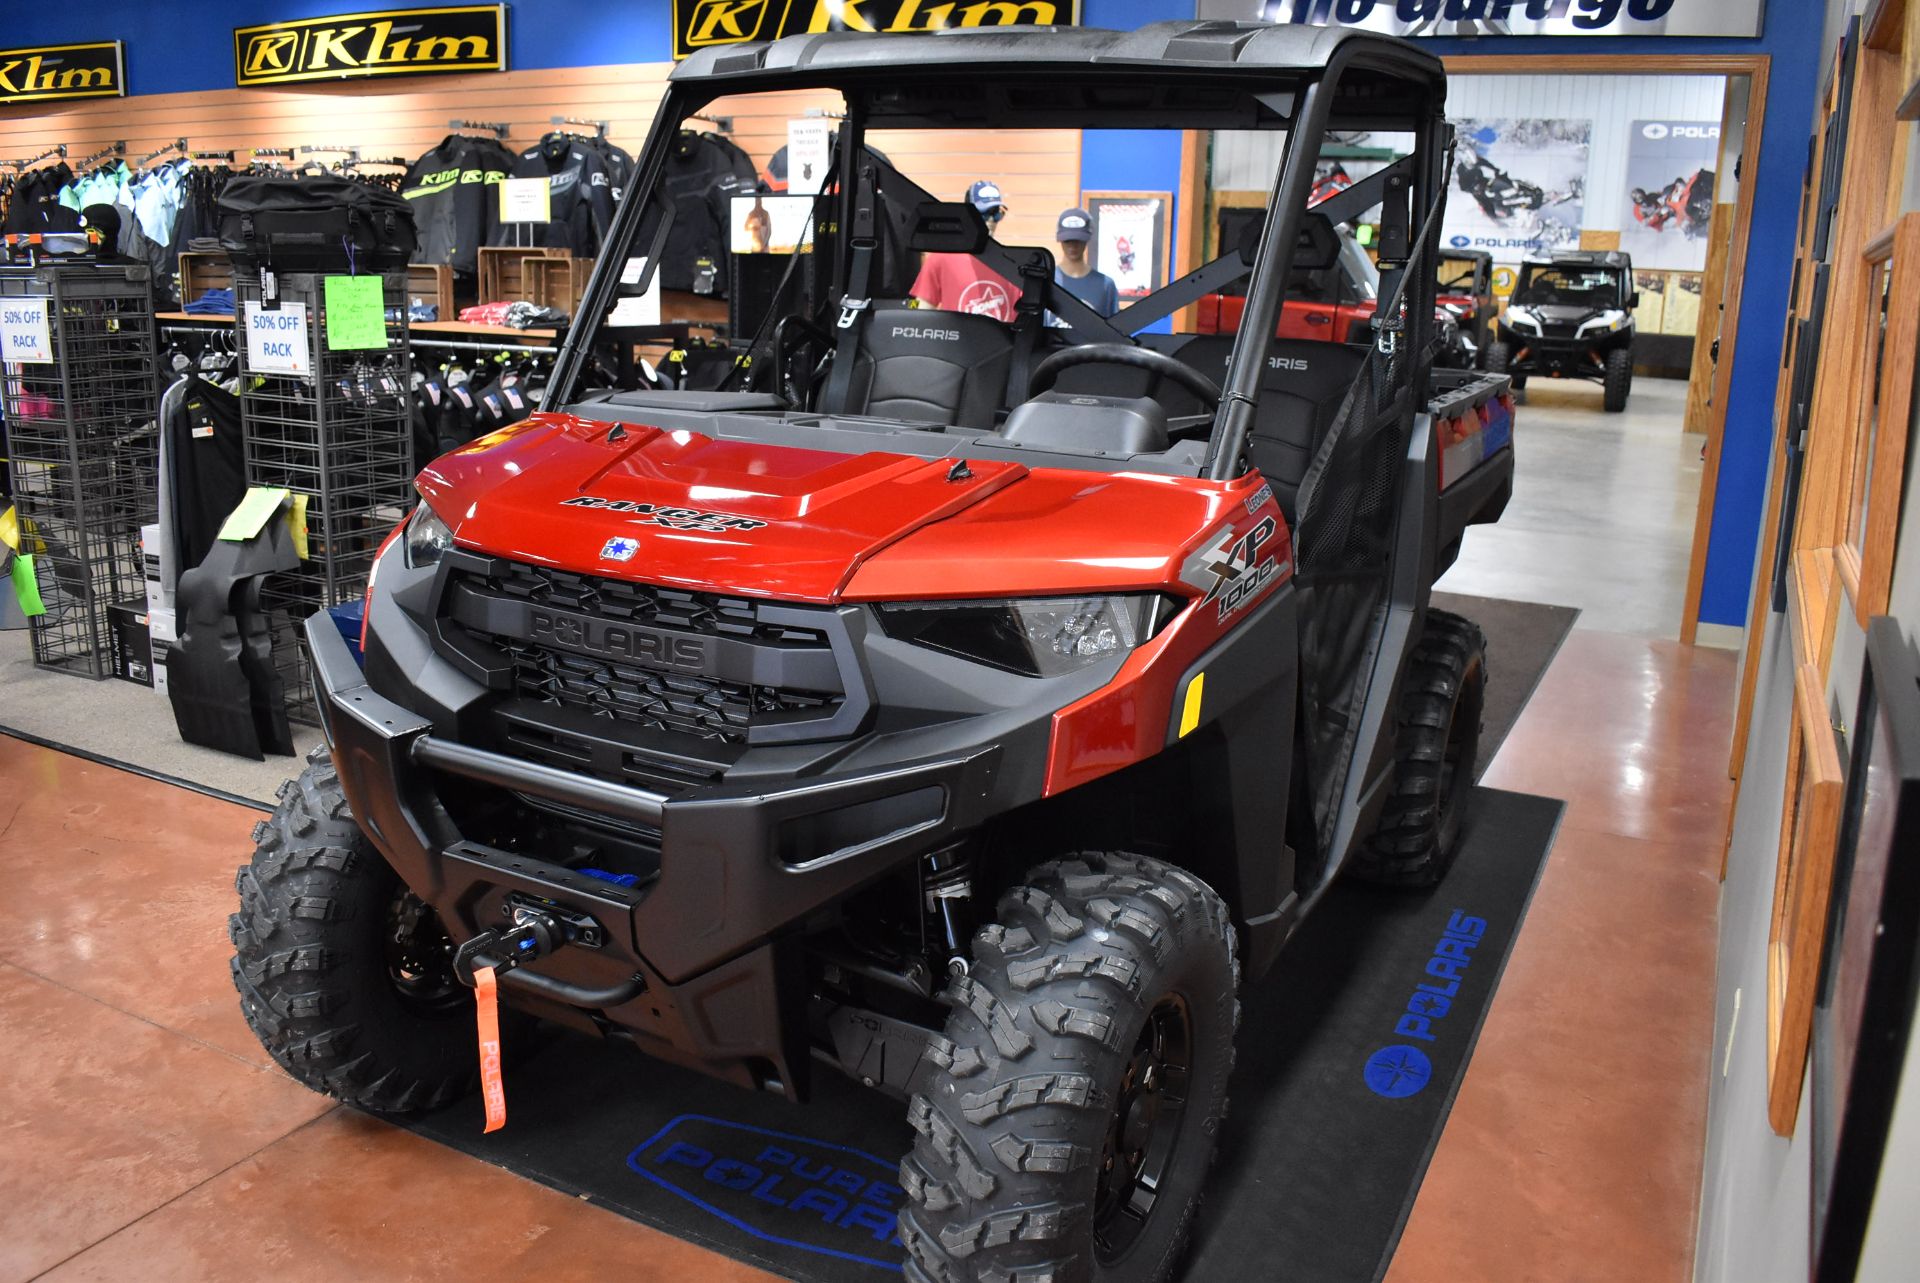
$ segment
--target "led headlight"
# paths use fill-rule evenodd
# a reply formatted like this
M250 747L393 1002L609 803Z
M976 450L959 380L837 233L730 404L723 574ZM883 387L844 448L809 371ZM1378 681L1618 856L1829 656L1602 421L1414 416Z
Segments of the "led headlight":
M1011 672L1046 677L1064 675L1122 655L1148 639L1177 611L1178 601L1161 594L952 602L883 603L878 610L887 635Z
M1579 327L1577 335L1582 336L1592 333L1618 331L1625 323L1627 318L1625 312L1618 310L1608 310L1584 322Z
M436 565L444 553L453 547L452 531L423 500L417 506L409 520L404 537L404 545L407 565L414 568L424 568Z
M1528 331L1537 334L1541 331L1540 320L1524 307L1509 307L1505 314L1505 321L1511 328Z

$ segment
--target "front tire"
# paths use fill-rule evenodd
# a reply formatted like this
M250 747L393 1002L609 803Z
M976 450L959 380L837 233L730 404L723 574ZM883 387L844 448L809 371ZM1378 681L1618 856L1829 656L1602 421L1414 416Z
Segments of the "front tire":
M1627 348L1618 348L1606 354L1604 365L1604 411L1611 413L1624 412L1629 398L1633 375L1632 356Z
M908 1114L917 1137L900 1173L909 1201L899 1218L912 1283L972 1283L1017 1279L1146 1283L1171 1277L1183 1252L1225 1111L1239 1008L1235 937L1224 902L1197 877L1156 860L1123 854L1089 854L1041 865L999 900L998 923L976 933L972 967L942 995L953 1014L922 1060Z
M1512 348L1507 342L1497 340L1487 344L1483 354L1483 367L1486 372L1496 374L1508 373L1511 362Z
M1464 825L1465 798L1472 785L1483 719L1486 673L1484 634L1478 625L1458 615L1429 608L1424 631L1410 661L1400 694L1399 752L1394 787L1374 834L1353 856L1353 873L1364 880L1388 885L1427 886L1439 883L1457 854Z
M235 877L241 907L228 921L235 952L230 967L247 1022L275 1061L293 1077L318 1092L370 1111L398 1115L435 1108L474 1089L478 1062L472 993L452 978L449 943L432 910L415 898L354 822L324 744L312 753L303 775L281 786L277 807L254 831L256 851Z

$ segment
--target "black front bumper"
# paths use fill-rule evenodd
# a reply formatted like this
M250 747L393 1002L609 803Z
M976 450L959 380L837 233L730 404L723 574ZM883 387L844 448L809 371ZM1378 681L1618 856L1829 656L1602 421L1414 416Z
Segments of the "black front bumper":
M1512 354L1507 372L1522 375L1542 374L1551 377L1594 379L1605 377L1604 360L1608 345L1591 338L1576 338L1564 335L1532 335L1509 329L1502 336Z
M947 734L943 751L882 769L854 770L778 786L721 784L676 797L597 779L435 736L432 721L375 692L330 618L321 613L306 624L317 698L345 795L360 825L413 891L435 908L456 943L511 922L514 907L530 903L593 926L594 947L571 946L502 977L503 989L522 1004L581 1027L626 1034L648 1052L748 1085L795 1092L806 1069L806 992L798 929L844 896L918 856L952 843L993 814L1036 797L1050 714L1037 710L1018 725L983 717L975 743ZM659 876L627 887L487 842L488 833L462 833L442 800L443 790L477 786L542 801L608 822L658 830L661 857Z

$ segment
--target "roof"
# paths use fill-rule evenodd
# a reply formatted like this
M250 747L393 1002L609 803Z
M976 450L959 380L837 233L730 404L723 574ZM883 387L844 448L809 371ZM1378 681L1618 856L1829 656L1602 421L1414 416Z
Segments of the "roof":
M1436 82L1444 77L1440 60L1409 42L1371 32L1343 27L1247 22L1177 20L1154 23L1129 32L1083 27L999 27L963 28L916 34L837 32L797 35L774 41L716 46L696 51L671 72L672 81L718 76L817 73L839 69L863 71L938 67L948 71L963 62L969 75L1064 65L1090 66L1141 65L1226 78L1262 71L1323 69L1337 50L1368 53L1409 73L1427 72Z
M1549 262L1559 264L1600 266L1616 268L1631 269L1631 261L1628 254L1618 251L1554 251Z

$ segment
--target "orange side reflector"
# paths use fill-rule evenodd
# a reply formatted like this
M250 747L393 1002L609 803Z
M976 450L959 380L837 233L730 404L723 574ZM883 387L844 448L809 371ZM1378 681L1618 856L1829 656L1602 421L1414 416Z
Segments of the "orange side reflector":
M486 1119L483 1135L500 1129L505 1125L506 1113L501 1058L496 975L493 967L475 968L475 982L480 1068Z

